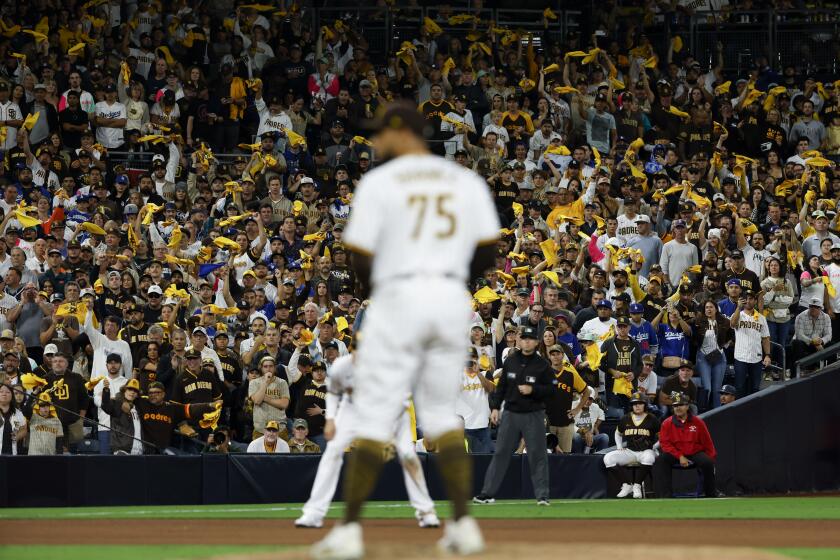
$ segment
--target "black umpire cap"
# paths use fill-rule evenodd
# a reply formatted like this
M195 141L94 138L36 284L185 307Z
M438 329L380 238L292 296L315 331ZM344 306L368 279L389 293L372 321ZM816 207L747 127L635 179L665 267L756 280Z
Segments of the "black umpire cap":
M534 327L526 326L521 328L520 334L520 338L539 339L538 332Z

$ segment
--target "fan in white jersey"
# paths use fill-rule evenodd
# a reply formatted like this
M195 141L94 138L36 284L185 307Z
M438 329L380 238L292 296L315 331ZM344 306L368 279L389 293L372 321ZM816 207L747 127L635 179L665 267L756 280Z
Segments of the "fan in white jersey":
M359 521L362 505L374 487L384 462L383 451L403 410L405 394L412 393L416 399L418 415L425 435L436 441L442 477L453 506L454 521L447 523L439 547L460 554L479 553L485 546L477 521L468 515L472 466L465 452L462 423L455 411L463 359L468 350L468 333L472 307L465 283L480 276L494 264L500 223L487 184L468 169L431 154L425 139L434 133L414 106L394 103L382 113L379 132L373 137L375 154L388 162L365 174L356 191L353 208L343 238L364 293L374 286L365 317L365 338L358 351L353 399L357 416L357 442L345 468L344 493L346 506L344 520L310 550L315 558L347 559L363 557L364 549Z
M352 395L353 385L353 355L345 355L335 360L328 372L326 383L327 388L324 435L329 442L320 460L309 499L303 507L303 515L294 522L297 527L314 528L322 527L324 518L333 499L338 482L345 450L353 441L356 429ZM421 528L434 528L440 525L432 500L429 495L421 464L417 456L407 408L399 419L394 433L397 456L401 464L408 497Z

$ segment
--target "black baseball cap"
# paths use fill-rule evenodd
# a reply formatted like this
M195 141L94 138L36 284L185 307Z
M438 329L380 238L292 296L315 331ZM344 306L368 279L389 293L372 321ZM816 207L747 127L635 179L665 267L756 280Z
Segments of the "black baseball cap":
M537 330L530 326L526 326L521 328L520 334L520 338L527 339L533 339L538 340L539 338Z

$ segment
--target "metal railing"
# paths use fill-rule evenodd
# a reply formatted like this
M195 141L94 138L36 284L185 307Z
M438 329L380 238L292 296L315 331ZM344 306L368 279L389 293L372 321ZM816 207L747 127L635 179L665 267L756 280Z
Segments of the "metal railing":
M826 362L835 362L840 354L840 342L839 342L825 348L821 351L809 355L797 361L795 365L796 373L796 378L800 377L802 368L811 365Z
M372 6L355 6L353 7L325 7L315 10L314 18L318 29L325 25L332 26L335 20L349 16L355 29L363 35L368 44L371 54L379 55L394 53L402 41L411 40L417 38L425 17L428 17L440 26L444 33L456 38L464 38L472 29L471 24L457 25L450 25L444 15L453 15L459 10L450 10L446 13L438 6L387 9L383 7ZM532 32L537 37L550 36L559 40L565 39L569 32L578 30L582 27L583 12L579 10L560 10L556 2L551 6L559 19L550 21L547 29L543 23L542 10L530 9L512 9L508 8L473 10L468 12L484 21L491 21L500 26ZM484 23L475 29L484 32L488 26Z

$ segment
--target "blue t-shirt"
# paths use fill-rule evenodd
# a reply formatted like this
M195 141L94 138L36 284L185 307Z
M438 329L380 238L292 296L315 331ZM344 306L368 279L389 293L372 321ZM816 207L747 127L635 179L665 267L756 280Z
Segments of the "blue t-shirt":
M737 306L737 302L734 302L729 299L729 297L727 297L718 302L718 308L721 314L725 315L727 318L731 318Z
M689 358L689 342L688 337L679 326L674 328L664 323L660 323L657 334L659 341L659 353L663 356L676 356L685 359Z
M651 352L651 347L658 345L658 338L652 326L648 321L642 320L642 324L638 326L631 321L630 324L630 337L635 339L639 344L643 356Z

